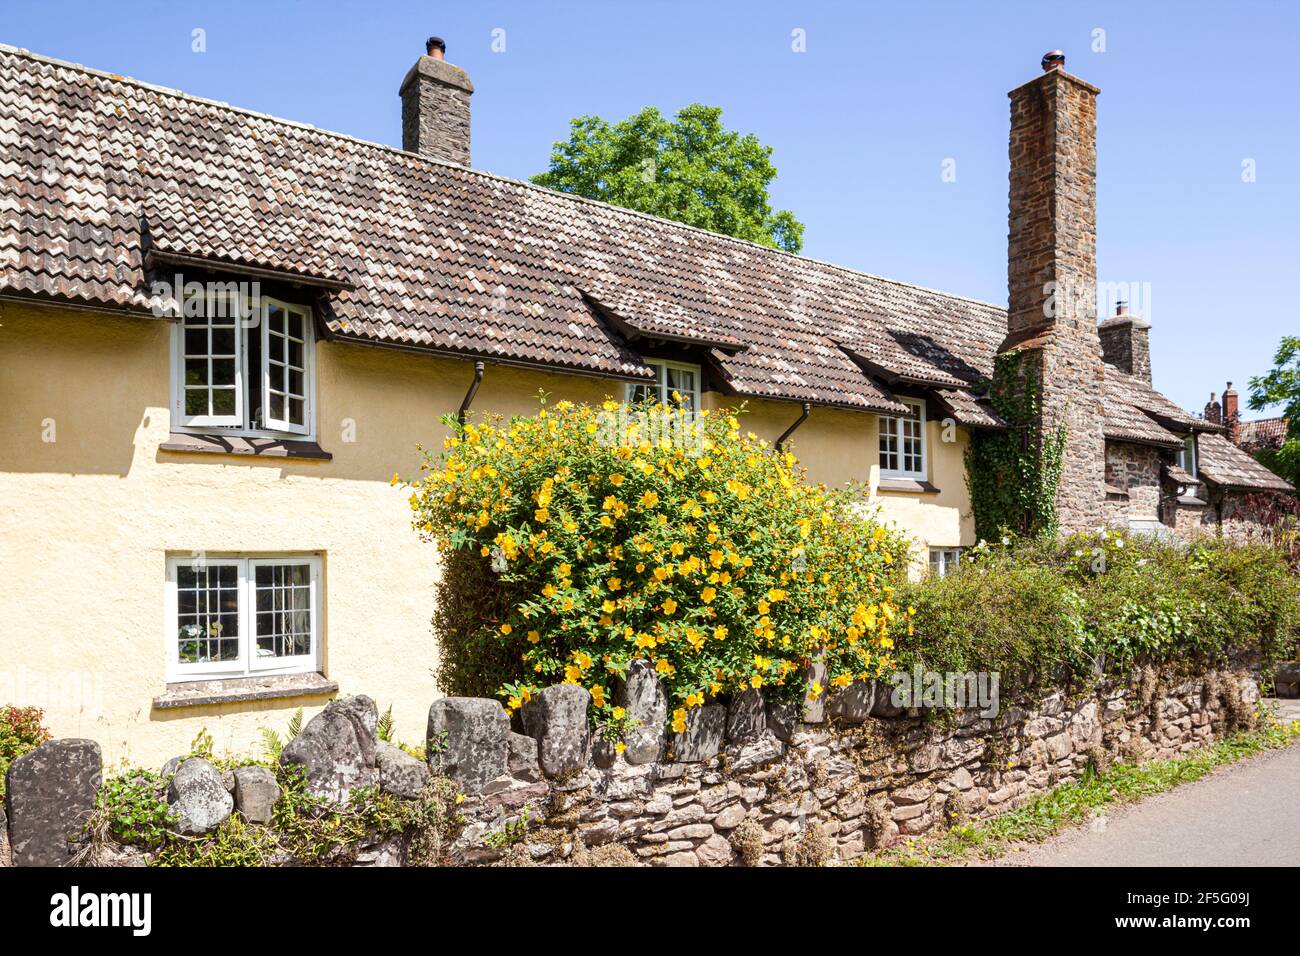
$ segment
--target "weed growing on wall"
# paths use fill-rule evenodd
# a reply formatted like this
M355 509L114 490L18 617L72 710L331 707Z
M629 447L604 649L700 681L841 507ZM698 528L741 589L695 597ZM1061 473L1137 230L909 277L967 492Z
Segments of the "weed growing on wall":
M827 662L829 684L839 686L892 671L896 637L908 629L908 611L893 599L893 585L907 558L908 543L865 516L862 493L809 484L796 459L742 428L740 410L693 414L682 407L646 406L630 419L613 400L600 407L544 402L536 415L471 423L425 461L423 476L409 483L415 527L442 550L446 571L439 586L439 606L453 608L437 619L441 687L450 694L499 694L513 710L543 686L564 681L588 688L601 723L611 721L613 683L639 657L653 662L670 696L678 726L688 710L720 695L758 687L774 698L802 696L804 670L814 658Z

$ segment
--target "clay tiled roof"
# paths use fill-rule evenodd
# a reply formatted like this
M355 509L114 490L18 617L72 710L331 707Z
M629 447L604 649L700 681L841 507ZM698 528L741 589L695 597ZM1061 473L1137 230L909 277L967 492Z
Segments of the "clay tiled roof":
M1229 488L1284 491L1294 490L1290 484L1270 471L1245 452L1218 434L1202 434L1198 440L1198 472L1200 476L1216 484Z
M896 412L888 386L872 380L840 344L852 344L894 376L958 388L988 376L1007 321L997 306L896 282L674 223L0 46L0 292L137 312L148 309L145 252L294 274L321 286L323 322L330 337L627 378L650 374L625 336L627 329L704 344L721 379L739 394Z
M1286 442L1288 430L1287 419L1280 417L1274 418L1240 422L1239 440L1242 447L1249 449L1276 449Z

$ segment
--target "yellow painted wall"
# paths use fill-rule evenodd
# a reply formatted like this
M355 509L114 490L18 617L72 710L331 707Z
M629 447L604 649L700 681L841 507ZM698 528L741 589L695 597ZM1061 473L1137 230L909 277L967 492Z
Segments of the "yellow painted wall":
M431 676L437 656L430 630L436 556L410 529L404 491L388 484L392 473L414 474L419 466L417 443L438 448L446 432L438 417L456 410L471 378L471 364L364 346L320 343L317 352L317 436L334 460L321 462L161 452L169 431L169 326L166 322L6 304L0 310L0 635L0 701L42 705L53 734L99 740L108 759L155 765L184 750L204 726L222 751L257 750L260 725L282 731L293 711L304 705L309 716L325 703L322 697L154 711L150 700L165 690L165 559L171 552L319 552L324 555L322 632L326 673L346 693L366 693L393 710L398 737L414 742L422 739L428 706L438 695ZM876 460L876 419L860 413L815 409L792 445L817 481L870 480ZM881 496L882 510L933 544L970 543L959 447L938 445L932 431L932 478L941 496ZM474 406L477 412L525 413L535 408L538 388L574 401L597 401L622 391L617 381L489 367ZM747 427L773 440L798 416L797 404L751 401Z

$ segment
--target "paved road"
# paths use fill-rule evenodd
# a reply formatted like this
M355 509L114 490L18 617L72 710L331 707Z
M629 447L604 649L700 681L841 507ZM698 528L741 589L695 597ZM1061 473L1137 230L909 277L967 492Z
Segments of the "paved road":
M1108 817L1069 832L1042 845L1010 854L1000 861L1002 865L1055 866L1239 866L1300 864L1300 745L1294 745L1222 769L1206 777L1140 803L1112 810Z

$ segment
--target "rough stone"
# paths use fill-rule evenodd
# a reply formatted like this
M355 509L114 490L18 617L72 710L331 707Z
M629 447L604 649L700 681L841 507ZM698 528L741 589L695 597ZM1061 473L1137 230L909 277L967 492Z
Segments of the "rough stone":
M764 733L767 728L767 712L761 690L752 688L734 696L729 706L727 716L726 738L731 742L740 743L755 739Z
M378 781L378 772L375 765L377 716L374 701L366 695L333 701L307 723L296 737L285 746L280 759L282 766L301 766L304 770L309 794L338 803L346 803L353 789L374 786Z
M662 758L666 741L666 727L668 715L668 697L651 661L639 659L629 665L627 678L616 687L615 703L624 707L630 720L635 721L637 725L625 735L624 759L633 766L652 763Z
M583 769L587 763L591 735L587 716L592 697L586 689L574 684L562 684L548 687L536 694L523 707L521 713L525 731L537 740L540 765L547 777L555 777Z
M420 796L428 779L429 773L427 765L391 743L382 740L377 742L376 753L376 762L379 772L380 787L384 791L405 799L414 799Z
M800 712L794 704L787 702L770 702L767 708L768 715L767 726L770 732L780 740L788 743L792 738L798 729Z
M872 714L876 697L876 681L855 681L832 696L829 705L829 712L831 716L847 723L858 724L862 723Z
M682 733L675 734L673 738L673 759L680 763L700 762L711 759L717 755L721 747L726 721L726 708L718 704L708 704L689 710L686 717L686 730Z
M281 790L274 773L267 768L259 766L245 766L233 770L234 785L233 796L235 807L244 819L252 823L266 824L271 822L273 807L280 798Z
M507 769L511 776L534 783L541 779L537 741L528 735L511 732L509 736Z
M822 662L814 662L808 667L807 682L808 689L804 699L802 721L809 724L819 724L825 720L825 711L828 686L828 669L826 664Z
M431 771L445 773L467 794L474 795L482 792L489 782L505 774L510 746L510 720L498 701L482 698L449 697L435 701L430 710L427 729L427 754Z
M64 739L50 741L12 762L6 774L6 813L13 866L66 866L70 861L73 849L70 842L80 834L87 817L93 809L97 791L102 779L102 760L99 744L85 739Z
M230 816L234 806L234 799L223 785L220 773L204 758L193 757L184 761L173 776L168 788L168 803L176 817L175 830L182 835L201 835L213 831Z
M716 834L706 839L695 851L700 864L707 866L726 866L732 863L736 854L729 840L720 834Z

